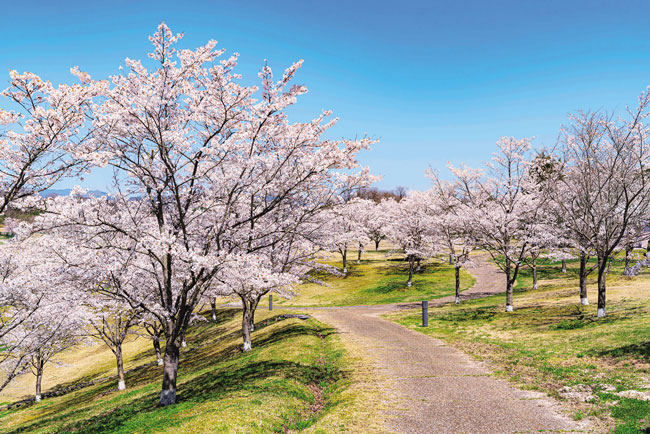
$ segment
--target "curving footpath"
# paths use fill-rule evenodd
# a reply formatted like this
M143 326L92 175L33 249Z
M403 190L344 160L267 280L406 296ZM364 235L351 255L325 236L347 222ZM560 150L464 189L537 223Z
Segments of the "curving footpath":
M361 349L373 363L382 378L379 388L384 392L384 412L387 432L406 433L474 433L481 434L541 432L589 432L585 427L563 415L559 405L544 394L516 389L506 381L495 378L487 368L460 351L448 346L443 342L381 318L382 314L402 308L409 308L418 304L388 305L314 309L312 313L317 319L336 328L345 343ZM468 270L476 279L475 285L462 293L462 299L476 298L503 292L503 275L482 255L476 258L477 266ZM430 307L454 301L454 296L431 300Z

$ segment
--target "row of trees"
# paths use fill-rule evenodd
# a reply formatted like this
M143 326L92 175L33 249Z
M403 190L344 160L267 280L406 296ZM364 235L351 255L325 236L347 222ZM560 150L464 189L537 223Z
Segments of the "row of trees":
M0 338L2 364L8 382L32 365L40 384L44 364L56 353L91 336L106 343L116 356L119 389L125 387L121 345L134 330L150 337L163 367L160 405L174 404L180 352L189 323L198 319L197 310L222 295L237 295L244 305L244 350L250 349L255 309L261 297L270 291L288 292L298 280L309 278L312 269L329 269L318 260L325 241L322 225L352 191L369 185L374 178L355 161L358 151L369 148L372 139L332 140L323 137L336 122L327 111L307 122L290 123L285 112L307 88L290 83L302 62L291 65L277 81L268 65L260 69L261 86L243 86L236 71L237 53L225 59L213 40L195 50L174 48L181 37L162 24L150 39L155 49L148 62L126 59L126 68L107 80L95 80L75 67L71 70L81 84L55 86L31 73L11 72L11 86L1 94L15 102L16 111L1 111L0 213L10 206L40 211L31 223L6 221L15 236L2 248ZM63 177L78 175L102 165L114 169L113 193L103 198L89 197L78 188L68 197L41 199L37 194Z
M160 405L174 404L180 353L190 323L200 320L199 308L211 304L214 313L216 296L233 296L241 299L243 348L250 351L255 311L261 299L272 290L289 296L299 281L314 280L314 269L344 275L347 271L349 249L358 249L358 262L366 244L387 238L404 252L409 264L409 285L422 260L438 254L448 258L456 272L456 299L459 303L460 269L470 263L470 253L478 247L487 250L506 276L506 311L513 311L513 287L522 266L534 268L541 254L563 259L580 257L580 298L586 303L586 279L594 270L598 275L598 316L605 316L607 271L610 258L620 249L628 250L646 226L649 200L647 130L643 123L650 99L646 93L624 120L597 113L579 113L562 132L562 141L552 150L534 152L529 139L501 138L494 158L483 168L450 167L454 179L444 180L431 170L429 191L387 194L368 189L374 178L355 161L359 151L369 148L373 140L330 140L324 136L335 123L328 111L307 122L290 123L285 112L307 88L290 83L302 62L291 65L277 81L267 65L260 70L261 86L243 86L235 70L237 54L225 59L213 40L195 50L174 48L181 37L162 24L151 38L154 48L147 63L126 59L126 69L106 80L95 80L75 67L71 70L81 84L55 86L33 74L11 71L11 86L1 94L15 104L15 111L0 111L0 214L12 207L38 212L31 222L5 220L14 237L0 250L0 364L6 373L3 386L30 367L36 375L38 397L45 364L59 352L92 338L106 344L115 355L119 388L126 388L121 345L134 332L150 338L163 370ZM69 197L40 198L37 194L65 176L77 176L102 165L114 169L112 195L93 198L76 188ZM325 264L324 251L341 253L343 271Z
M537 261L542 256L561 261L566 272L566 259L580 259L579 290L581 304L587 304L587 277L596 271L598 286L598 317L606 316L606 281L612 257L620 250L626 251L626 274L633 275L640 267L631 265L631 252L634 245L648 236L650 203L650 149L645 143L649 129L642 122L648 114L649 94L642 93L637 109L629 110L627 118L614 118L602 113L581 113L571 117L571 124L563 129L560 142L553 150L533 150L530 139L501 138L497 144L498 150L484 168L456 167L448 166L454 178L445 181L434 171L427 173L433 185L428 191L411 191L403 200L385 199L378 203L355 199L337 212L336 218L340 241L336 246L343 256L344 273L346 269L346 248L357 243L365 245L371 234L378 234L374 239L388 238L404 252L410 265L407 286L411 285L413 271L423 259L435 256L448 256L456 271L456 301L459 301L459 270L466 264L471 264L469 253L477 247L486 250L505 275L506 311L513 311L513 288L522 266L532 267L533 287L537 288Z

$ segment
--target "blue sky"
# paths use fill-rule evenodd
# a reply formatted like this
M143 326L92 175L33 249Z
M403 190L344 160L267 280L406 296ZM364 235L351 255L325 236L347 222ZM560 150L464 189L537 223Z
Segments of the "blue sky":
M30 70L54 82L70 80L68 69L75 64L99 79L116 72L125 57L144 59L150 48L148 37L164 19L174 32L185 32L182 46L193 48L215 38L223 48L241 53L239 70L247 83L254 83L265 58L278 73L298 58L306 61L296 80L310 88L292 114L296 120L310 119L323 109L331 109L342 119L332 132L332 137L352 137L367 134L380 140L373 150L362 154L359 160L383 177L380 188L426 188L424 173L429 164L443 171L447 161L477 165L490 157L499 136L535 136L536 146L552 145L569 113L582 109L624 110L626 104L634 104L639 93L650 84L650 2L638 1L391 1L227 1L119 1L3 2L0 35L0 73L7 77L8 69ZM102 189L111 181L102 171L87 178L83 186ZM67 180L60 185L67 188L77 181Z

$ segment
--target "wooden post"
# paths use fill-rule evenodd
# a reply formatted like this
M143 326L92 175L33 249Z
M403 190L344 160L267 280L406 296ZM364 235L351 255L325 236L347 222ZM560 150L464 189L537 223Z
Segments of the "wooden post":
M428 327L428 301L424 300L422 302L422 326L424 327Z
M273 298L271 293L269 296L269 310L272 311L273 309L272 300Z

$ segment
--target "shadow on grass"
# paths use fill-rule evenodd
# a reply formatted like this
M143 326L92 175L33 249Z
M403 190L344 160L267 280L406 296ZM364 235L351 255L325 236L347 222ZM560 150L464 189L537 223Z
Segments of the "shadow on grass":
M601 357L627 358L629 357L642 360L646 362L650 362L650 341L645 341L647 342L626 345L611 349L596 352L595 354Z
M456 322L471 321L490 321L496 318L496 308L492 306L487 307L477 307L469 309L460 309L455 311L451 311L441 314L436 315L435 319L440 321L458 323Z
M271 378L286 379L306 385L322 380L326 374L329 380L335 380L344 374L339 370L324 372L324 367L320 364L309 365L287 360L255 360L258 356L256 349L261 349L291 338L301 336L312 336L323 338L335 333L334 329L311 327L304 324L290 323L254 341L254 351L243 355L238 352L239 345L230 345L219 351L212 350L213 344L182 355L179 372L197 372L213 366L215 370L208 370L186 381L179 377L179 392L176 405L164 408L158 407L158 383L160 379L160 367L145 365L135 369L127 379L130 389L122 394L97 400L114 390L114 385L107 381L53 404L49 404L48 411L35 422L15 428L7 433L23 433L45 428L54 428L55 432L98 433L110 433L129 426L133 420L147 420L147 427L142 427L142 433L155 429L174 427L196 416L176 417L178 413L188 409L192 403L215 401L230 393L245 390L254 390L258 392L266 387L266 392L277 395L296 396L295 387L285 387ZM237 367L229 366L220 368L216 365L224 361L237 361ZM94 416L93 411L102 410L100 406L111 407ZM299 398L308 401L310 396L301 396ZM274 322L266 320L267 325ZM96 400L96 406L91 404Z

